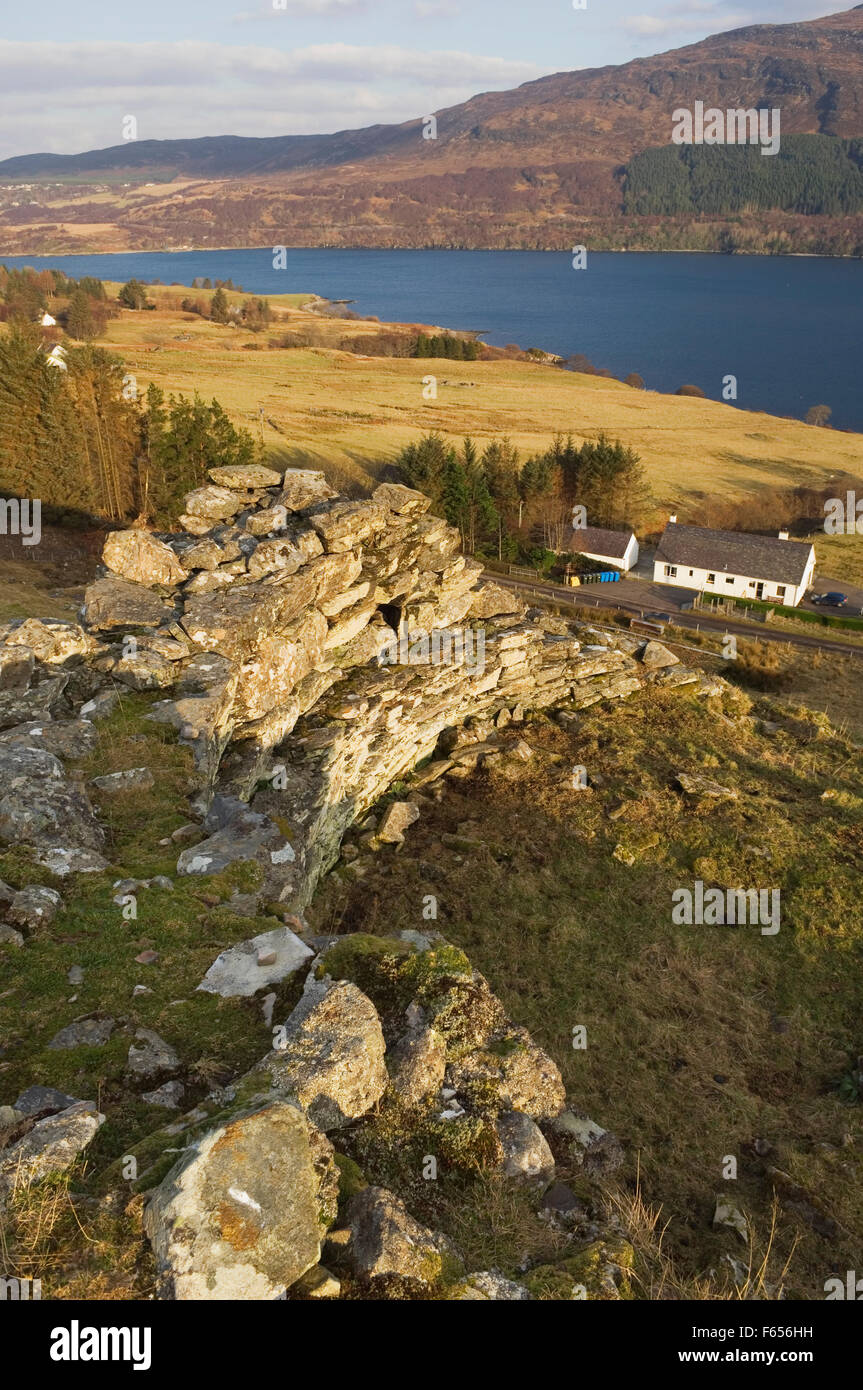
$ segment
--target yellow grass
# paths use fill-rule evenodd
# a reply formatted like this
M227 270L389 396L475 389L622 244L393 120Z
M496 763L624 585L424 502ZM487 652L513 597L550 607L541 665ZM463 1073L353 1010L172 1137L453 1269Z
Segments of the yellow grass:
M849 584L863 585L863 534L826 535L822 530L807 538L817 547L818 573L838 578ZM836 494L844 499L844 490Z
M167 391L217 396L235 421L254 427L275 459L292 466L329 466L339 481L369 482L419 433L435 429L456 438L469 433L482 443L507 432L524 454L545 447L554 432L573 433L578 440L605 430L639 451L658 502L667 507L697 505L700 498L745 499L767 488L822 484L839 473L863 476L863 435L835 432L711 401L635 390L613 380L569 373L552 366L510 361L463 363L425 360L366 358L337 350L341 339L379 333L382 324L323 318L298 306L315 298L309 293L267 297L278 314L269 332L260 334L185 317L176 306L184 292L174 285L149 291L161 306L155 311L127 312L110 323L101 343L123 355L143 391L152 380ZM309 332L328 346L296 350L267 350L267 340L286 331ZM423 400L423 377L437 377L438 399ZM207 298L207 291L189 291L195 297Z

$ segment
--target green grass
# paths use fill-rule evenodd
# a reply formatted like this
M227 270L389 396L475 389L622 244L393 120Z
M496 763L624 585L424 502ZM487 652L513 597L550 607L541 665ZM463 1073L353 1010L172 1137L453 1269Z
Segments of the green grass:
M145 719L152 696L128 695L112 718L100 724L98 750L76 765L87 777L134 766L150 766L157 782L142 808L140 792L93 798L108 832L109 871L58 882L33 862L27 850L17 846L0 855L0 878L15 886L44 881L60 888L66 908L21 949L1 946L3 987L0 991L0 1096L9 1103L30 1084L54 1085L79 1098L96 1101L108 1118L85 1155L88 1181L162 1123L166 1114L141 1101L123 1085L126 1058L135 1028L142 1026L157 1030L181 1055L189 1109L214 1085L247 1068L267 1051L271 1040L258 1003L198 993L195 988L220 950L279 924L272 917L240 918L223 906L235 888L249 888L250 866L238 866L208 879L176 878L177 846L159 847L158 840L189 820L187 798L196 783L189 753L175 742L173 732ZM46 1044L63 1026L90 1012L110 1015L123 1025L104 1047L49 1050ZM142 888L137 899L138 920L124 921L121 907L112 902L116 878L150 878L161 873L175 879L173 892ZM277 990L279 1014L292 1007L299 985ZM147 948L159 952L158 964L141 966L133 958ZM84 967L84 983L71 987L66 976L72 964ZM132 997L136 984L147 985L152 993ZM48 1273L43 1296L56 1296Z

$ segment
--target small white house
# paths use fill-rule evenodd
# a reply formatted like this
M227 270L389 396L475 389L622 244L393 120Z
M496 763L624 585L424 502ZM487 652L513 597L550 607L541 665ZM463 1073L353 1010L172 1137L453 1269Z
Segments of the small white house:
M54 327L57 323L56 319L46 311L42 315L39 322L42 327Z
M595 527L582 527L573 529L571 547L573 552L608 565L613 569L625 572L631 569L638 561L639 551L638 541L632 531L619 531Z
M722 597L762 599L788 606L798 606L811 584L815 563L815 551L811 543L791 541L785 531L773 537L681 525L672 517L665 529L654 559L654 582L680 587Z

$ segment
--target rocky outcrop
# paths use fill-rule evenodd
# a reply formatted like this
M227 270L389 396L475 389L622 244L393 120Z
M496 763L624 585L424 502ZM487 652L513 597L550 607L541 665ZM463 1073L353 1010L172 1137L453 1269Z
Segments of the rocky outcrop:
M117 689L162 691L150 717L171 724L193 751L202 780L206 838L180 854L178 873L207 876L237 862L255 862L262 871L261 898L302 912L322 874L336 861L344 832L396 782L432 756L468 716L496 731L528 709L560 708L571 713L599 701L624 698L646 685L698 679L656 643L603 633L528 610L511 589L483 579L480 564L459 554L459 532L431 514L426 496L399 484L383 483L365 500L340 499L315 470L277 471L257 465L214 469L207 483L187 496L180 534L156 536L137 527L111 533L104 547L105 572L86 589L81 625L31 619L0 630L0 728L11 732L0 740L0 838L35 845L55 873L103 867L101 831L82 789L68 785L52 753L86 747L90 721L107 711ZM400 845L418 810L409 800L389 806L378 828L379 841ZM499 755L495 732L487 748L457 749L452 760L465 774ZM97 779L102 794L147 782L146 768ZM444 757L422 774L427 781L449 770Z
M542 1192L556 1176L552 1139L565 1150L572 1126L555 1117L536 1120L512 1101L516 1088L533 1110L570 1117L557 1068L523 1030L518 1030L464 955L436 934L426 937L410 931L395 939L357 935L338 940L321 953L307 977L303 996L284 1027L274 1029L275 1047L255 1068L149 1139L141 1149L151 1167L139 1184L148 1194L144 1225L158 1259L162 1297L270 1299L287 1289L289 1298L319 1297L323 1279L330 1297L361 1297L528 1298L527 1285L487 1270L466 1278L461 1254L449 1238L417 1221L404 1197L376 1180L376 1165L390 1153L403 1163L405 1152L436 1160L468 1182L483 1171ZM584 1206L559 1183L549 1198L552 1216L567 1208L555 1228L565 1232L571 1256ZM506 1073L484 1070L484 1058L520 1054L518 1089ZM370 1166L370 1182L346 1153L335 1154L326 1133ZM585 1119L577 1132L588 1148L605 1132ZM337 1273L302 1277L317 1266L323 1244L323 1261ZM569 1269L549 1266L554 1281L570 1279ZM172 1161L179 1148L183 1156L164 1175L163 1157ZM152 1103L172 1104L172 1098L151 1094ZM586 1297L613 1296L609 1286ZM593 1241L598 1228L591 1221L585 1229Z

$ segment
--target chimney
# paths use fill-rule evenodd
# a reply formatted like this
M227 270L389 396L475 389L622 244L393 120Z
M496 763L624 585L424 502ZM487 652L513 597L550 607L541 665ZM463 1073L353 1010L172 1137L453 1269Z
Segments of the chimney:
M778 533L778 538L781 540L789 540L789 532L786 530L780 530Z

